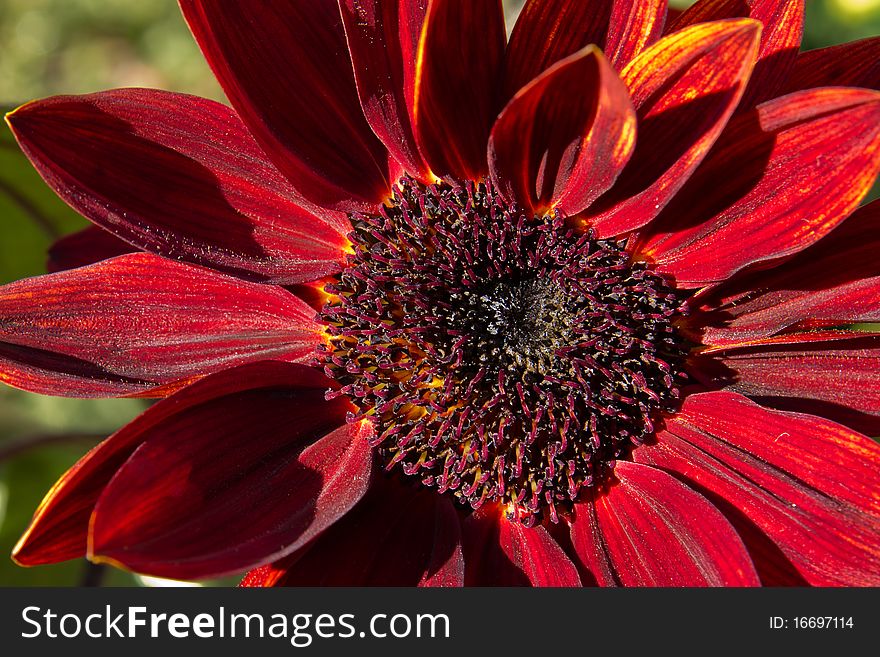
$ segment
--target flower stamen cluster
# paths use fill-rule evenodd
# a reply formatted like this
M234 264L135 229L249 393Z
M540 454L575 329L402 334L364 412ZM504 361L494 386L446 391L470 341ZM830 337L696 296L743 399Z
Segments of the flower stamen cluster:
M399 465L403 472L475 508L490 500L503 503L526 525L545 518L556 521L586 489L606 484L614 461L653 432L657 413L674 410L683 352L672 321L684 308L669 284L644 263L632 262L622 242L595 239L592 234L575 231L559 214L531 218L501 198L487 182L422 184L404 178L379 214L352 216L354 253L338 280L324 289L332 297L322 313L332 339L320 353L325 372L342 385L333 394L347 394L359 411L352 419L369 418L376 426L374 445L389 469Z

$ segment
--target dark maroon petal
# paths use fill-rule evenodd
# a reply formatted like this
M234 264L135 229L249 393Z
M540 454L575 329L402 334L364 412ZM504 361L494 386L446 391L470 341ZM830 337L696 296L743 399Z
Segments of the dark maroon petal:
M635 461L667 470L704 494L727 515L738 531L751 551L752 536L758 531L770 539L805 580L814 585L878 585L880 581L880 500L876 494L880 483L880 445L838 424L813 416L767 410L735 393L715 392L689 396L677 416L667 419L665 430L658 433L657 443L634 450ZM762 563L755 561L763 579Z
M296 361L308 358L322 339L322 326L314 321L315 313L306 303L281 288L247 282L208 270L167 260L156 255L142 253L125 255L85 267L23 280L0 287L0 381L37 393L84 397L140 395L162 396L156 389L250 361L269 359Z
M616 484L593 501L578 504L571 532L573 547L583 563L603 586L751 586L760 584L749 555L737 533L721 513L704 498L666 473L654 468L628 462L619 462L615 468Z
M519 92L500 115L493 128L489 144L489 164L493 181L509 200L516 201L530 213L542 215L557 208L565 217L579 213L612 185L630 157L635 145L636 118L626 88L597 48L592 45L552 66Z
M507 49L503 90L503 98L507 100L547 68L591 44L597 45L616 69L620 70L632 59L659 38L665 20L666 0L647 0L636 2L629 0L597 0L574 2L563 0L528 0L515 23Z
M308 546L266 570L260 582L254 574L247 585L281 586L462 586L464 574L458 515L448 497L424 488L415 488L381 477L358 505Z
M670 26L672 32L697 23L737 17L747 17L761 21L763 28L757 63L752 74L749 86L741 102L741 108L746 109L775 96L788 80L797 58L803 34L805 0L717 0L701 0L680 15Z
M568 2L561 0L527 0L513 26L506 52L502 98L507 101L544 71L554 64L591 44L601 47L608 29L613 0L598 0L591 2Z
M158 402L133 421L96 447L80 460L55 484L39 507L29 528L16 547L13 558L25 565L35 565L82 557L86 554L89 519L100 494L116 472L148 437L162 431L177 416L212 409L219 412L225 402L243 395L268 395L276 390L330 386L317 370L287 363L264 361L229 369L207 377L181 390L168 399ZM339 414L338 418L340 425L345 419Z
M505 40L504 18L500 0L433 0L429 5L419 47L416 72L414 125L420 150L434 174L441 177L452 176L461 179L476 179L487 173L486 150L490 131L498 109L496 105L497 89L502 69Z
M860 208L826 237L775 268L736 277L701 297L699 303L691 307L700 309L691 315L691 322L699 328L702 344L717 346L770 336L783 330L836 326L860 322L880 322L880 260L876 257L880 248L880 200Z
M93 560L110 562L151 575L181 579L201 578L239 571L281 558L303 546L349 511L367 490L372 460L367 437L369 425L358 423L340 426L350 405L342 398L324 401L328 380L314 370L304 368L301 380L289 373L287 381L268 387L225 395L173 415L143 432L142 442L105 487L94 508L89 535L89 555Z
M797 253L819 240L854 211L873 183L880 168L880 94L863 89L825 88L795 93L764 104L733 122L710 156L660 218L650 226L644 244L637 249L644 256L656 262L659 270L675 277L678 286L694 288L722 281L741 269Z
M833 86L847 86L880 89L880 36L865 39L800 53L784 87L784 93L816 87Z
M859 412L880 416L880 336L848 332L838 339L818 342L782 344L773 341L755 342L748 346L724 348L714 352L713 357L721 366L716 376L704 383L713 387L723 387L752 397L814 400L852 409Z
M22 148L44 179L64 200L90 220L140 249L233 273L251 279L282 283L307 281L338 271L347 245L345 221L329 214L326 222L298 206L294 189L267 159L232 110L218 103L195 97L152 90L126 89L81 96L61 96L26 104L7 117Z
M120 255L135 252L136 248L107 231L96 226L92 226L59 239L49 248L47 262L47 271L56 272L92 264Z
M371 209L388 195L391 182L397 177L396 164L390 163L387 151L372 131L361 110L337 0L288 0L284 2L215 2L208 0L180 0L182 11L207 60L231 102L263 149L303 197L322 207L346 211Z
M427 173L427 168L417 148L411 122L418 45L428 2L424 0L393 0L385 2L378 0L339 0L349 50L351 55L360 103L367 121L393 157L410 173L422 177Z
M463 540L465 559L465 584L469 586L538 586L557 587L582 586L575 566L559 545L543 526L538 525L527 528L515 520L508 520L498 505L486 505L466 519L463 525Z
M601 236L615 236L646 224L660 212L707 154L735 109L751 71L758 42L760 25L748 18L695 25L663 38L632 61L620 75L630 91L639 120L636 150L616 185L589 210L586 219Z

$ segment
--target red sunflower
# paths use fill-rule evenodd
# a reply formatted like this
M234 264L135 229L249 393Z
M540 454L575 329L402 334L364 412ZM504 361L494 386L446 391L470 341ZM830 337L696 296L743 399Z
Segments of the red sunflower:
M803 0L705 0L673 17L664 0L528 1L508 41L499 0L290 0L265 4L181 0L183 14L235 109L196 97L134 88L31 102L7 116L23 150L59 196L97 225L54 246L51 273L0 288L0 379L19 388L54 395L165 397L78 462L49 493L14 553L18 563L33 565L86 556L152 575L197 579L251 569L245 584L550 585L880 585L880 447L864 435L880 433L880 334L850 331L853 322L880 322L880 204L858 207L880 168L880 38L799 54Z

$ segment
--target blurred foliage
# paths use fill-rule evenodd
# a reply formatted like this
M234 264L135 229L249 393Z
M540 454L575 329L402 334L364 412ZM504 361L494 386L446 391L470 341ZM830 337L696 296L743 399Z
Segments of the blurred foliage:
M120 86L147 86L187 92L222 100L223 96L181 18L175 0L0 0L0 105L12 106L28 100L58 93L82 93ZM6 558L44 494L54 482L88 448L139 413L146 405L140 400L77 400L41 397L0 386L0 585L72 585L83 582L87 572L82 561L32 569L17 568ZM0 283L44 272L45 252L52 240L87 224L49 191L18 150L5 124L0 130ZM804 48L814 48L880 34L880 0L809 0ZM155 584L116 570L106 572L105 585ZM522 0L506 0L508 25L514 22ZM691 2L672 0L675 7L687 6Z
M116 400L112 403L102 400L57 399L30 394L0 386L0 497L6 496L5 515L0 504L0 576L0 585L71 585L79 583L85 572L84 563L70 562L46 567L23 569L12 564L7 557L45 493L74 461L102 438L143 410L145 404L139 400ZM107 584L134 584L132 577L120 571L108 571Z
M186 92L219 99L222 95L188 30L174 0L0 0L0 102L12 104L52 94L89 92L111 87L130 86L154 87Z
M810 49L880 35L880 0L807 0L807 12L803 48Z

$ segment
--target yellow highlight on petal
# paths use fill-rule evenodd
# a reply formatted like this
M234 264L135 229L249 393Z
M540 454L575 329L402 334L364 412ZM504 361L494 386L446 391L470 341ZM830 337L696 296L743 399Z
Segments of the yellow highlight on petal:
M4 114L4 119L7 125L12 129L12 124L10 120L13 116L25 108L34 103L38 100L30 100L8 112Z

